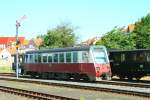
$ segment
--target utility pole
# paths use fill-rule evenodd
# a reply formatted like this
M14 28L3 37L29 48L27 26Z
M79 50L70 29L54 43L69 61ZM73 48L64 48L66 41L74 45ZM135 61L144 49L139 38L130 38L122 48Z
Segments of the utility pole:
M18 22L16 19L16 76L18 80L19 72L19 53L18 49L20 44L20 41L18 37L18 30L21 25L20 24L23 20L27 18L25 15L22 17L21 18Z

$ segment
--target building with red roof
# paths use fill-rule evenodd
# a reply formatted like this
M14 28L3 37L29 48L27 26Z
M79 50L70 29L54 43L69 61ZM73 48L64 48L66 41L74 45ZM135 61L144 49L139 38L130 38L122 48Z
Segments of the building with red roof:
M12 47L13 43L14 45L16 41L16 37L0 37L0 49L4 49L10 47ZM20 44L23 44L25 39L25 37L18 37L19 41L20 39Z

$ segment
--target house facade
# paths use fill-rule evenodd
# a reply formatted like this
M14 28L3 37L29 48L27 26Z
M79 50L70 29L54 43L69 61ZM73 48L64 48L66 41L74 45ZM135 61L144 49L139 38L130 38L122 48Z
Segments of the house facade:
M16 53L16 37L0 37L0 66L7 66L12 67L12 63L16 62L15 61ZM38 49L38 45L43 42L39 39L31 39L30 41L25 39L25 37L18 37L19 41L20 41L20 45L18 49L19 54L23 54L27 51L34 50Z
M14 62L14 57L11 56L15 54L16 54L16 44L15 46L16 42L16 37L0 37L0 66L5 67L12 67L12 63ZM21 45L25 44L24 43L25 37L18 37L19 40Z
M11 57L11 53L6 49L2 49L4 50L0 51L0 67L12 67L13 58Z

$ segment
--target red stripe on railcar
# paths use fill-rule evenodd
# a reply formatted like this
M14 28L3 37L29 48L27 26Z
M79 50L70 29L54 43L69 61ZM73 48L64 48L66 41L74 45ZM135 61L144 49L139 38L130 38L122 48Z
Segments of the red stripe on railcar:
M95 68L93 63L78 63L62 64L52 64L48 63L50 64L25 64L25 70L28 71L41 73L46 72L52 72L67 73L73 73L88 74L94 76L96 76Z

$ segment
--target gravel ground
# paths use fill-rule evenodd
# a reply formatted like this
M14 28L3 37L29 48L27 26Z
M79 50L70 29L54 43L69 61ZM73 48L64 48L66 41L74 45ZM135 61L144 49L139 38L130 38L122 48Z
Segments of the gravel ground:
M120 94L112 93L100 92L85 90L75 89L60 87L51 86L41 85L28 83L18 82L14 82L10 81L0 80L0 84L1 86L5 86L14 87L21 88L29 90L32 90L40 92L47 93L55 95L65 96L66 97L70 97L74 98L79 99L79 98L83 100L150 100L149 98L145 98L133 96ZM0 100L18 100L16 99L1 99L0 97ZM25 100L29 100L28 99L24 99ZM21 100L23 100L23 99L21 98Z
M0 100L34 100L36 99L31 99L24 97L20 96L7 93L1 92L0 93Z

